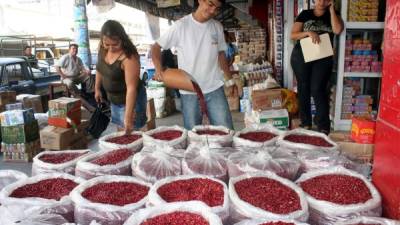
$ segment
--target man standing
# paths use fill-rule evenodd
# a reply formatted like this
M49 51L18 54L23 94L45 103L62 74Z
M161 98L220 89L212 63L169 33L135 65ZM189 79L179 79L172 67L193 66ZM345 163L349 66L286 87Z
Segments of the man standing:
M32 54L32 50L31 46L26 46L24 47L23 56L27 57L27 59L29 63L32 66L30 67L36 68L38 67L38 63L36 58L35 55Z
M156 71L154 79L161 81L163 76L161 61L161 48L166 49L173 47L177 48L178 56L178 67L183 70L192 75L204 93L211 125L221 125L233 130L233 125L228 103L224 91L224 79L230 86L234 85L225 55L225 51L227 47L224 39L223 28L221 24L212 18L217 15L225 0L198 0L199 5L195 12L186 16L179 20L160 38L156 42L152 47L152 58ZM181 102L185 128L189 130L195 126L201 124L202 118L197 97L194 93L181 90Z
M93 79L91 79L90 70L86 68L83 64L82 60L77 56L78 48L78 44L70 44L69 49L69 53L62 56L55 67L56 67L57 72L61 77L62 82L67 85L75 97L78 97L80 94L80 92L76 85L79 84L85 84L86 90L92 93L93 89Z

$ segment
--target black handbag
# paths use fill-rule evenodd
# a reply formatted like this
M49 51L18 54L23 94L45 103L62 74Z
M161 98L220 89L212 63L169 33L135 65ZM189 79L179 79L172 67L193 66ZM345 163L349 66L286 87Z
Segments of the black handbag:
M103 112L103 108L102 104L99 104L91 117L89 122L89 126L87 128L87 132L90 134L95 138L99 138L103 131L106 130L107 127L110 121L110 118Z

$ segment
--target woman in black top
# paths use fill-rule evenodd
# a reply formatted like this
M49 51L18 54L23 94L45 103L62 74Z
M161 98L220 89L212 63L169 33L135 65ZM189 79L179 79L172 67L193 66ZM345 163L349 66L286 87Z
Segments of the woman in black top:
M339 35L343 29L343 21L335 12L333 0L315 0L315 9L307 10L302 11L296 19L291 32L291 39L297 41L291 56L291 64L298 83L298 96L300 111L301 127L308 129L312 126L311 105L310 100L312 95L316 106L316 116L314 120L316 124L318 131L328 134L330 130L329 107L329 97L328 82L331 75L333 60L332 56L306 63L305 63L299 40L307 37L311 38L313 43L320 43L319 35L325 33L329 33L332 42L334 34Z

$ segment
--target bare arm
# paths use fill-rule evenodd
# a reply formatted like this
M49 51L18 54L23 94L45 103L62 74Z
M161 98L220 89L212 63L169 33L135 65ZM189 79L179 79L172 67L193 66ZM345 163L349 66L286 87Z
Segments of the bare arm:
M151 49L152 59L153 63L155 67L155 79L161 81L162 79L162 72L161 55L161 47L157 42L153 44Z
M137 94L137 89L139 81L140 72L140 68L139 59L135 57L132 57L125 60L124 60L122 65L125 72L125 81L127 89L125 107L125 116L124 120L125 130L126 133L130 133L133 129L133 124L134 116Z
M302 39L309 36L309 32L303 32L303 23L301 22L295 22L293 25L291 32L291 39L295 41L298 40Z
M55 67L57 72L61 77L63 79L65 79L66 75L64 74L59 66L57 66Z
M220 66L224 73L224 78L225 80L229 80L232 79L232 75L230 69L229 70L228 60L226 58L225 53L224 51L220 51L218 55L218 61Z
M343 31L344 25L343 26L343 21L340 16L337 15L334 8L334 3L332 0L331 5L329 8L331 17L331 23L332 29L334 34L338 35L339 34Z
M96 71L95 82L95 96L96 102L100 103L102 100L101 90L102 80L102 74L98 71Z

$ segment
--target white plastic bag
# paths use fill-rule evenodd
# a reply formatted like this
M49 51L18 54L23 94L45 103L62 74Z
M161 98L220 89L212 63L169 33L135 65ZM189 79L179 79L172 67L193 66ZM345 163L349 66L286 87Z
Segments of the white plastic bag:
M99 224L116 225L122 224L135 210L144 207L147 200L147 196L143 198L139 201L135 203L129 204L122 206L107 204L93 202L85 198L81 195L86 189L101 183L124 182L139 184L150 188L151 184L142 181L133 177L108 175L106 176L97 177L82 183L73 190L70 195L73 202L75 206L75 222L84 225L89 225L89 221L96 220Z
M224 194L223 199L224 197L223 203L222 205L211 207L212 212L216 214L220 217L222 221L226 221L228 219L229 215L229 202L228 189L226 184L221 181L217 179L202 175L183 175L179 176L173 177L168 177L161 180L155 183L151 188L148 195L149 199L149 204L153 206L158 206L167 203L158 193L158 189L164 185L170 183L177 181L184 180L194 179L198 178L203 179L208 179L214 182L216 182L222 185Z
M285 151L279 148L273 147L265 148L255 148L250 151L246 150L231 154L228 159L228 172L230 178L242 175L242 174L259 172L270 171L282 177L292 180L296 179L298 171L300 167L300 163L298 159L293 156Z
M76 150L54 151L45 151L40 153L33 158L32 171L32 176L39 174L48 173L58 172L63 173L67 173L73 175L74 176L76 163L82 158L91 153L90 149L86 149L84 150ZM77 158L71 160L63 163L56 164L45 162L40 159L43 155L56 155L65 154L68 153L82 153L82 155L77 157Z
M300 221L307 221L308 217L308 206L304 192L299 187L289 180L282 178L275 174L267 171L262 173L246 174L233 178L229 179L229 194L231 202L231 211L230 215L232 223L236 223L242 220L247 219L260 219L264 218L277 219L292 219ZM297 194L299 198L300 204L300 209L292 212L288 214L278 214L267 211L261 208L255 206L241 199L235 189L235 184L240 181L251 178L256 178L258 177L263 177L277 181L293 190Z
M185 153L184 158L182 162L182 173L186 175L192 175L197 174L206 175L215 178L219 179L226 182L228 181L228 174L227 170L226 157L218 151L214 151L208 146L201 143L195 144L196 143L189 145L189 146Z
M367 217L361 216L363 217L360 217L352 219L342 222L335 223L334 225L353 225L362 223L363 224L371 224L390 225L400 225L400 221L396 220L392 220L384 218L374 217Z
M346 175L358 178L364 182L368 188L371 194L372 198L365 203L345 205L336 204L334 203L321 200L318 200L306 193L305 192L310 208L310 223L318 225L331 225L341 221L361 216L375 216L380 217L382 212L381 201L381 197L379 193L372 183L367 180L364 176L353 171L348 170L340 166L336 167L311 171L302 175L296 182L299 186L300 183L318 176L333 174L338 175Z
M82 158L77 162L75 170L75 175L82 178L86 179L90 179L98 176L109 175L124 175L128 176L131 175L131 163L133 155L122 161L116 164L104 165L100 165L90 162L108 153L113 151L99 151L101 152L94 153L86 156ZM118 149L112 150L117 151Z
M296 153L299 152L303 150L336 150L338 149L338 145L327 136L325 134L300 128L299 128L292 130L285 133L279 137L276 144L279 146L293 150L295 154ZM327 142L333 146L331 147L327 147L317 146L309 144L300 143L296 143L285 140L285 136L286 137L292 134L295 134L302 135L319 137L323 139Z
M143 138L139 138L139 139L131 143L127 144L120 144L112 143L107 141L108 139L121 136L125 134L124 131L120 131L122 132L117 132L109 134L104 136L99 139L99 146L101 150L107 151L115 149L119 149L123 148L130 149L134 151L139 151L143 146ZM142 132L139 131L135 131L131 133L133 134L142 136Z
M172 147L176 149L186 149L187 145L187 130L183 128L176 125L174 126L161 126L155 129L143 133L143 143L145 147L153 146L157 145L164 146L168 146ZM150 135L171 130L181 131L182 135L178 138L169 141L157 139L154 138Z
M21 211L21 207L17 206L6 206L2 205L4 206L0 206L0 224L3 225L63 225L69 222L65 218L60 215L56 214L42 214L42 210L40 207L34 208L35 207L29 208L25 211Z
M251 220L245 220L235 224L236 225L260 225L265 223L278 222L291 223L295 225L310 225L307 223L299 222L294 220L286 219L255 219Z
M0 170L0 191L5 187L10 184L16 182L20 180L25 179L28 177L25 173L19 171L13 170Z
M30 184L36 183L43 180L58 178L73 180L74 182L79 184L84 181L80 178L76 177L69 174L59 173L50 173L46 174L42 174L18 181L5 187L0 193L0 203L7 207L12 207L18 212L26 212L41 209L41 213L48 214L57 214L63 216L67 220L72 223L74 215L73 205L69 195L64 196L59 200L39 198L38 197L22 198L18 198L10 197L14 190L25 185Z
M195 143L202 144L206 143L207 144L215 144L219 145L223 147L231 147L233 139L234 131L227 128L223 126L204 125L197 125L199 126L194 126L194 128L190 131L188 133L189 140L189 144ZM225 135L205 135L207 134L200 135L196 132L198 131L202 131L203 130L212 130L221 131L227 134Z
M170 203L161 205L156 207L152 207L136 211L123 225L138 225L142 224L146 220L158 216L170 213L179 212L185 212L192 213L200 215L207 221L209 225L222 225L221 219L216 215L212 213L209 207L203 203L199 201L192 201L194 202L174 203Z
M256 148L275 145L276 142L279 136L283 132L269 124L262 126L258 127L254 127L246 128L241 131L236 133L233 138L233 147L251 147ZM269 140L263 142L259 142L253 141L240 137L240 135L245 134L251 132L268 132L272 134L277 135Z
M159 146L153 147L144 147L141 152L135 154L132 160L132 174L137 177L145 181L153 183L163 178L170 176L176 176L182 174L181 161L183 151L178 152L171 147L167 146L163 147Z

